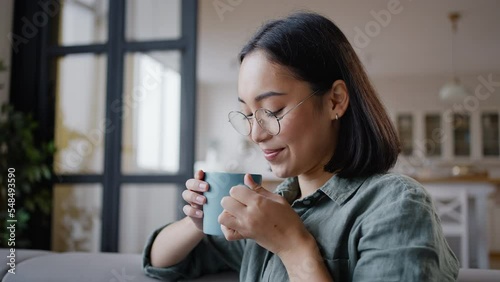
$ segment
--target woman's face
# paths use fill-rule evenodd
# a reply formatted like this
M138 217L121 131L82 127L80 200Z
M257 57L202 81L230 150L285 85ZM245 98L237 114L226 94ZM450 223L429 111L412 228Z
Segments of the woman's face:
M279 134L275 136L269 134L252 120L252 131L249 137L260 147L274 174L280 177L291 177L300 175L319 176L325 173L323 167L332 157L335 147L338 129L337 125L333 122L330 109L333 105L327 94L321 97L311 97L280 120L281 130ZM238 88L241 110L246 116L253 116L256 109L263 108L268 109L279 117L308 97L312 92L308 83L294 78L286 67L270 62L262 51L254 51L246 56L240 67ZM321 108L317 107L321 101Z

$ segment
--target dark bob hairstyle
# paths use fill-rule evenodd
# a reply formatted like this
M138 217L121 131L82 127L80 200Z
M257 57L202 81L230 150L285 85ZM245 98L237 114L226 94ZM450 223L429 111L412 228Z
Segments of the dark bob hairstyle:
M300 12L291 15L285 18L268 22L257 32L243 48L239 55L240 64L248 53L258 50L263 51L271 62L279 64L288 68L296 78L309 83L312 91L318 91L318 95L324 95L332 86L334 81L343 80L347 86L350 102L345 114L341 118L337 146L331 159L324 167L325 171L335 173L340 177L348 178L386 172L396 163L400 148L400 142L394 127L376 93L357 55L345 36L333 22L322 16L314 13Z

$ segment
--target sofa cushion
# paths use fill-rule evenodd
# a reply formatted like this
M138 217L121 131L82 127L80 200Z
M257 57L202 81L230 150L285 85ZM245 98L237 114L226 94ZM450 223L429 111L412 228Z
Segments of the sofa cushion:
M458 278L457 282L475 282L479 281L484 282L496 282L500 281L500 270L482 269L460 269Z
M185 282L237 282L239 281L239 277L238 273L230 271L227 272L207 275L196 279L190 280L185 280Z
M35 257L17 264L15 276L7 272L2 282L29 282L33 281L40 282L127 282L156 282L160 281L146 276L142 269L142 256L138 254L96 253L51 253L53 254L41 257ZM220 273L222 274L208 275L191 281L217 282L222 281L238 281L238 275L235 273Z
M44 250L30 250L16 249L15 253L14 254L16 270L17 270L17 265L22 262L28 259L39 256L45 255L52 254L52 252ZM2 248L0 250L0 257L2 262L0 266L0 277L3 277L11 267L8 264L10 260L11 259L7 256L11 256L10 249L6 249Z
M32 281L43 282L66 282L70 281L75 282L120 282L124 281L145 282L159 281L145 276L142 270L141 256L132 254L100 253L63 253L40 257L36 257L22 262L17 265L15 275L7 273L2 282L28 282Z

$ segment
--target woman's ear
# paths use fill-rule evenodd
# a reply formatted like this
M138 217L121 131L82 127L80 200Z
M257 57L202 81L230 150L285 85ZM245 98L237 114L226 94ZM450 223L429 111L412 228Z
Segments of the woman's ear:
M329 108L330 116L332 120L337 120L341 118L344 114L349 104L349 95L347 87L343 80L337 80L333 83L329 97L331 107Z

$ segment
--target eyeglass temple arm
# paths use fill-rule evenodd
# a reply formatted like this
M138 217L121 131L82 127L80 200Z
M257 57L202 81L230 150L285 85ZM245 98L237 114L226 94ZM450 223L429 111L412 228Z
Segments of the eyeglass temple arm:
M278 122L279 121L282 120L285 116L286 115L293 110L299 106L307 100L313 96L318 92L320 91L316 91L314 92L303 100L296 105L292 108L284 113L281 117L277 117Z

